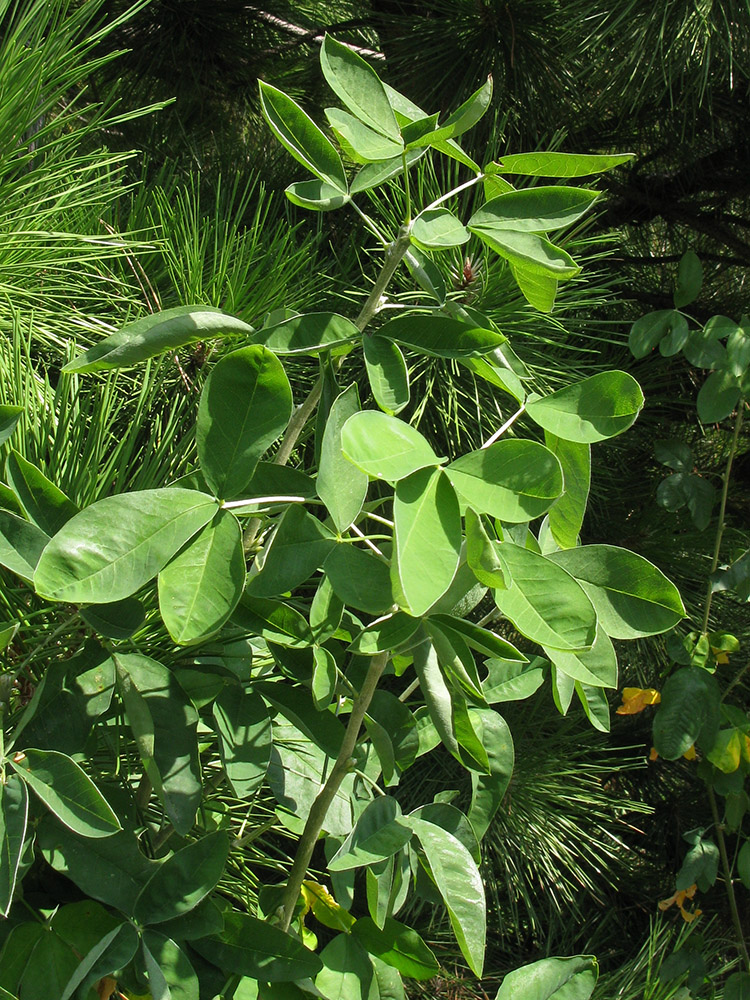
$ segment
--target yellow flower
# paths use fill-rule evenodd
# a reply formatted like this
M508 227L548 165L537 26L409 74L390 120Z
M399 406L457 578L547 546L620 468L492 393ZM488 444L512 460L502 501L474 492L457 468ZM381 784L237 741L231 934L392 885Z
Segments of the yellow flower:
M685 760L694 760L697 756L697 754L694 743L682 755ZM656 761L659 756L658 752L655 747L652 747L649 756L649 761Z
M661 699L660 693L654 689L624 688L622 692L623 704L617 708L616 713L626 715L637 714L644 710L646 706L658 704Z
M678 905L682 918L688 923L692 923L703 912L699 908L689 911L685 908L685 900L692 900L697 890L697 885L693 884L689 888L675 892L672 896L658 903L659 909L663 912L670 908L674 904Z

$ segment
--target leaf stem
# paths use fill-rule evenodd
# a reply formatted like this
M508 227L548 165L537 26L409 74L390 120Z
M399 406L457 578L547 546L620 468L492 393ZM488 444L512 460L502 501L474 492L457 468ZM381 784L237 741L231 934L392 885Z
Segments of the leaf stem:
M396 269L406 253L410 245L410 225L407 224L401 227L395 240L391 243L386 251L383 266L360 313L354 322L358 329L363 332L377 313L382 296Z
M408 173L408 168L406 156L406 150L404 149L402 153L403 172L405 193L406 199L405 217L404 226L410 226L411 222L411 206L410 185Z
M327 781L313 803L300 839L284 894L281 910L281 926L284 931L288 931L313 852L324 823L327 812L344 779L353 767L352 758L363 720L378 683L389 659L388 651L372 657L360 691L353 704L340 750Z
M713 557L706 589L705 608L701 632L705 636L708 631L709 618L713 596L713 583L712 578L718 566L721 545L725 524L725 515L732 464L737 450L740 431L742 426L745 402L743 398L738 405L731 444L723 477L723 483Z
M525 402L507 421L482 444L481 449L487 449L494 443L503 435L522 414L525 411L526 405Z
M750 956L745 940L741 921L738 909L724 835L724 828L720 821L716 799L713 788L707 784L707 791L714 823L724 877L726 890L733 924L737 939L736 944L746 971L750 974Z
M471 187L485 178L485 173L479 173L474 177L441 196L427 206L424 210L425 212L431 210L465 190Z
M380 229L375 221L369 216L351 199L348 204L362 219L369 230L381 243L384 247L388 246L390 241Z

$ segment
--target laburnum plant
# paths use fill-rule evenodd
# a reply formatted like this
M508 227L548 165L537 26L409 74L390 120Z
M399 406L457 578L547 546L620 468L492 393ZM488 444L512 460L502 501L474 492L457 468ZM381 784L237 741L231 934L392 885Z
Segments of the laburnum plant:
M350 207L383 247L383 265L357 316L279 309L252 325L203 305L177 308L137 320L67 363L61 379L127 367L213 337L221 346L201 391L195 430L198 465L187 477L154 489L108 496L80 510L43 473L10 449L0 512L0 561L50 607L64 605L80 624L80 649L53 660L25 706L4 679L5 733L0 821L0 911L15 922L0 957L0 988L22 1000L46 996L92 998L110 985L126 995L188 998L401 1000L404 978L429 979L440 973L435 954L399 914L418 896L444 907L467 966L482 977L487 913L479 870L481 845L513 772L513 740L498 704L551 691L550 709L566 713L575 696L596 728L609 729L608 691L618 684L614 641L666 632L685 616L678 590L652 563L624 548L579 542L589 489L592 445L627 430L644 404L639 386L626 372L604 372L543 396L530 390L531 375L495 322L447 294L439 257L475 236L503 260L532 306L552 310L558 284L580 268L548 235L574 225L596 200L597 192L562 182L614 168L629 156L518 154L480 167L456 141L490 105L491 80L442 123L390 87L350 48L328 37L321 47L321 69L343 107L326 111L337 147L289 96L261 83L261 102L271 130L311 176L286 190L293 203L318 212ZM422 356L451 359L494 387L508 412L482 447L448 462L408 420L410 367ZM269 865L253 898L240 898L227 874L254 833L253 808L259 801L297 841L291 867ZM497 997L590 996L597 973L593 957L548 959L507 976ZM464 797L447 794L403 812L398 781L420 756L447 751L466 771ZM459 161L469 180L427 206L413 204L408 170L420 157L438 154ZM24 895L25 876L42 865L76 888L79 898L39 917ZM397 232L367 214L360 194L387 185L407 207ZM249 825L231 839L210 806L219 787L246 804ZM301 355L320 368L308 396L294 400L288 372ZM471 185L485 193L482 205L463 222L446 205ZM415 281L407 302L384 300L390 278L403 265ZM365 369L372 397L361 400L355 380L342 384L342 373ZM19 408L0 412L4 437L10 439ZM547 181L518 191L510 180L520 175ZM524 636L522 652L507 636Z
M621 714L630 714L655 704L652 759L677 760L682 757L695 761L695 774L707 797L713 823L684 832L688 847L675 880L675 894L659 904L663 910L676 903L684 919L690 922L702 911L691 901L722 879L741 968L727 979L724 996L736 1000L750 994L750 954L741 914L747 911L750 886L750 840L747 781L750 770L750 718L743 684L748 662L735 666L741 640L723 628L711 626L717 595L730 595L733 602L746 602L750 593L750 550L736 551L729 559L723 544L733 467L740 446L741 432L750 391L750 320L746 314L738 321L718 314L697 327L686 310L699 296L704 278L700 261L693 251L686 252L679 263L673 297L674 308L650 312L636 321L630 331L630 349L636 358L645 358L657 348L663 357L681 356L695 369L709 372L696 395L697 416L704 432L723 442L724 465L714 487L709 470L702 470L687 441L677 438L655 441L655 459L672 471L657 487L656 501L670 511L686 508L695 526L702 531L713 525L713 537L704 597L688 630L676 629L667 636L668 672L661 690L625 689ZM671 957L667 971L677 976L690 971L690 988L697 992L704 984L706 968L700 947L683 947Z

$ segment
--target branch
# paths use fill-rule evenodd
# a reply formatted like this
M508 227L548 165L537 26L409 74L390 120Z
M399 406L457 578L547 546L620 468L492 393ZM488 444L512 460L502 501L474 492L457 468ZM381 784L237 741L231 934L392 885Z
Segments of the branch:
M298 846L284 894L282 905L281 928L288 931L313 852L324 823L327 812L344 779L353 766L353 755L361 726L372 697L389 658L388 651L372 657L360 693L354 702L339 753L327 781L313 803Z
M311 41L321 44L325 35L320 33L320 29L309 30L293 24L268 12L249 5L245 9L261 20L281 31L295 36L301 41ZM364 57L381 61L385 60L384 54L378 51L345 42L340 42L352 51ZM345 27L345 24L328 26L328 30ZM357 22L345 22L350 26Z

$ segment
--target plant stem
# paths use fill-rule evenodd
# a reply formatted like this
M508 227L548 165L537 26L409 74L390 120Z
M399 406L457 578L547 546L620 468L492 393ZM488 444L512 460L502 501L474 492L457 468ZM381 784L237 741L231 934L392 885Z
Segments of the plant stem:
M750 956L744 936L741 919L739 915L724 835L724 829L720 821L715 794L712 787L707 784L707 790L713 818L720 855L728 900L734 928L737 938L737 947L746 971L750 974Z
M459 193L471 187L484 179L485 175L480 173L474 177L441 196L427 206L424 211L432 210Z
M406 156L406 150L404 149L402 156L404 182L406 201L405 218L404 222L405 226L409 226L411 223L411 205L410 186L408 172L408 168Z
M732 440L724 474L718 524L716 534L714 552L706 591L705 608L701 632L705 635L708 631L709 618L713 595L712 582L711 578L715 572L718 565L721 545L725 525L724 523L731 471L733 460L736 453L739 436L742 424L745 403L743 398L738 405Z
M300 840L290 873L283 899L282 908L281 927L285 932L289 929L303 882L307 873L314 849L323 826L327 812L342 782L353 766L352 757L363 720L377 685L389 658L388 651L372 657L359 694L355 699L339 753L327 780L313 803Z
M378 310L382 296L397 267L405 255L410 245L410 225L405 225L400 228L396 238L386 250L384 264L359 315L354 322L358 329L362 332L375 316Z

